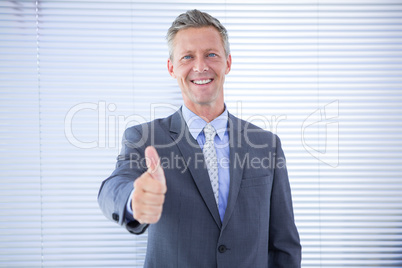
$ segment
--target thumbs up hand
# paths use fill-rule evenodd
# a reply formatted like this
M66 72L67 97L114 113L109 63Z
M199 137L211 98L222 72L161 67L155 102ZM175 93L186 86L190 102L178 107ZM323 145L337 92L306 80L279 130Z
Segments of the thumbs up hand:
M150 224L158 222L161 216L165 198L165 194L167 190L166 185L166 180L163 169L160 165L160 160L157 152L155 148L150 146L145 149L145 156L148 170L135 180L134 185L134 190L132 196L132 202L133 216L139 223L143 224L145 223Z
M159 181L166 186L166 182L163 170L161 166L160 165L160 161L159 156L155 148L151 146L150 146L146 148L145 153L145 158L148 170L147 171L154 179Z

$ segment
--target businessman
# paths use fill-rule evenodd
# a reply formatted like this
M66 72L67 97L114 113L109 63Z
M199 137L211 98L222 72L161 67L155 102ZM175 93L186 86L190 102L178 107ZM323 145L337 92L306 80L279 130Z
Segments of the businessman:
M298 233L294 220L291 194L284 156L278 137L230 114L225 105L223 87L226 75L230 72L232 61L227 32L223 25L215 18L206 13L194 9L177 17L168 31L167 38L170 55L167 64L168 73L176 79L181 90L184 104L180 109L171 116L126 129L123 138L123 147L112 175L102 183L98 197L99 205L106 217L126 227L129 232L140 235L148 229L148 244L144 267L252 267L289 268L300 267L301 257L301 247Z

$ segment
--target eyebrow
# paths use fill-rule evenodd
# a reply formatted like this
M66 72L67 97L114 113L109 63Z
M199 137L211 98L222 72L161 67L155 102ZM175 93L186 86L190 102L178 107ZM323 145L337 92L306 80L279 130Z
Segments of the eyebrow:
M188 50L183 53L181 54L191 54L195 51L192 50ZM216 51L216 49L210 48L209 48L205 50L205 52Z

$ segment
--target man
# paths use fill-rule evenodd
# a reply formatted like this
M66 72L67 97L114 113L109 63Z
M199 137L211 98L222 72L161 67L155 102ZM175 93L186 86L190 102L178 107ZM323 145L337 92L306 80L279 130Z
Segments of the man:
M145 267L278 267L288 268L300 267L301 249L298 233L294 221L290 188L282 149L279 138L273 134L235 117L228 112L224 103L223 86L226 74L230 72L232 60L230 53L227 32L217 19L197 10L191 10L179 16L172 24L167 34L170 56L167 65L170 75L177 80L182 93L184 104L181 109L169 117L129 128L125 131L122 151L118 158L116 169L110 177L103 182L97 199L105 216L125 226L130 233L141 234L148 228L148 243Z

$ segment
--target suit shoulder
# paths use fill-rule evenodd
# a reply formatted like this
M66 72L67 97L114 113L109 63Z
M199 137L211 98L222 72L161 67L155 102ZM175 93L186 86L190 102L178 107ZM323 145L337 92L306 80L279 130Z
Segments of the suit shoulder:
M281 142L278 136L270 131L262 129L262 128L248 121L240 119L234 116L230 116L230 123L229 121L230 126L229 131L232 131L231 136L236 137L237 132L237 137L241 137L241 139L251 148L256 149L272 149L277 150L275 149L281 146Z
M152 128L161 128L168 129L168 127L173 117L176 113L173 114L168 116L164 118L158 118L151 121L146 122L139 124L126 128L125 132L134 134L136 133L143 134L148 130Z
M130 144L139 144L143 143L149 145L150 137L153 136L154 138L159 136L163 133L167 133L172 120L176 116L177 112L173 114L164 118L160 118L152 120L153 121L146 122L129 127L124 131L123 142L127 142Z
M261 135L266 138L278 138L278 136L270 131L268 130L266 130L250 122L236 117L237 116L230 115L229 117L232 122L237 121L237 125L238 125L241 131L249 133L249 134L254 133L257 135L261 136ZM231 124L234 126L236 125L236 124Z

